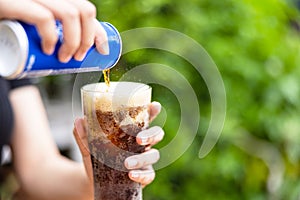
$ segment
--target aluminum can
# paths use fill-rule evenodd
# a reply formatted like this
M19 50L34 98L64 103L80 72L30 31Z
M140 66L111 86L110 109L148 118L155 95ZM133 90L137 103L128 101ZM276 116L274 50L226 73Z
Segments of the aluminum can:
M109 55L103 55L99 53L94 45L89 49L83 61L77 61L72 58L69 62L65 63L60 62L57 55L59 48L63 42L63 29L62 24L57 20L56 25L57 33L59 38L54 53L51 55L44 54L41 48L41 40L35 26L18 21L8 20L0 20L0 76L1 76L7 79L17 79L46 76L51 75L76 73L96 71L100 71L111 68L116 65L121 56L122 46L121 38L116 28L108 22L100 22L107 34L109 47Z

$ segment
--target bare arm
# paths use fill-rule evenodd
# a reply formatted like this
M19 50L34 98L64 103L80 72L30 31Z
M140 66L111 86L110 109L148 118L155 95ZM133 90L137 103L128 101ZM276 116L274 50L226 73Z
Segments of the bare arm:
M34 86L26 86L13 90L10 95L10 98L14 112L15 122L14 131L12 140L13 158L16 174L24 191L30 196L30 199L54 199L58 200L77 199L84 200L92 199L92 188L83 165L72 161L65 158L60 155L56 145L51 135L47 118L39 92Z

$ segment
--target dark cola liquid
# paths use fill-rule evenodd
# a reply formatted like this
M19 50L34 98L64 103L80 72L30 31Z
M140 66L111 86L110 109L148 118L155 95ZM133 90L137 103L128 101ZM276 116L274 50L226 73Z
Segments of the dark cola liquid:
M115 112L103 112L100 110L96 110L97 120L100 126L102 135L101 139L94 138L90 143L91 156L94 176L94 184L95 200L142 200L142 189L140 184L133 181L128 177L128 171L124 165L124 160L135 153L141 153L145 151L145 147L137 144L135 135L145 128L145 122L140 116L137 122L136 117L142 112L148 112L146 107L132 107L122 109Z

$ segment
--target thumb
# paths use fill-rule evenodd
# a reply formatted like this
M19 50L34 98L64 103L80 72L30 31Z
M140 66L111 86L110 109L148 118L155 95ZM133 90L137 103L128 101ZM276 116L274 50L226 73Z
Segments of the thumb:
M85 130L84 123L85 123L83 119L81 118L79 118L75 120L74 125L73 133L76 141L79 147L81 153L83 157L90 156L90 153L88 147L88 143L87 134Z
M76 141L80 150L84 164L85 167L87 172L88 177L89 177L91 181L93 177L92 170L92 165L91 161L90 152L88 148L88 142L87 133L85 129L85 123L84 119L80 118L79 118L75 120L74 125L73 133Z

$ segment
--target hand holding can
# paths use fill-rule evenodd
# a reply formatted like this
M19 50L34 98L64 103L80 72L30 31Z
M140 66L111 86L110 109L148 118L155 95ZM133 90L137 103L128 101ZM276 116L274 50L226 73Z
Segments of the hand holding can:
M93 71L99 71L113 67L118 61L121 55L121 39L119 33L111 24L104 22L98 23L102 25L106 33L110 50L108 55L104 55L99 53L95 44L89 49L83 61L78 61L73 58L65 64L59 61L59 53L64 43L63 27L61 23L57 21L56 26L56 31L59 38L54 53L51 55L44 54L41 48L41 40L35 26L21 22L6 20L0 21L0 47L2 51L0 55L0 75L9 79L14 79L18 78L43 76L59 74L74 73Z
M96 8L91 2L83 0L70 1L68 0L53 1L49 0L26 0L14 2L5 0L0 0L0 19L8 19L21 21L36 27L39 35L41 38L41 47L43 52L49 55L53 54L57 42L59 38L56 33L56 27L55 20L59 20L64 27L63 32L65 39L58 53L58 57L60 61L66 63L73 57L78 61L82 61L89 48L94 44L96 44L98 51L102 54L108 54L107 38L104 29L97 23L96 16Z

